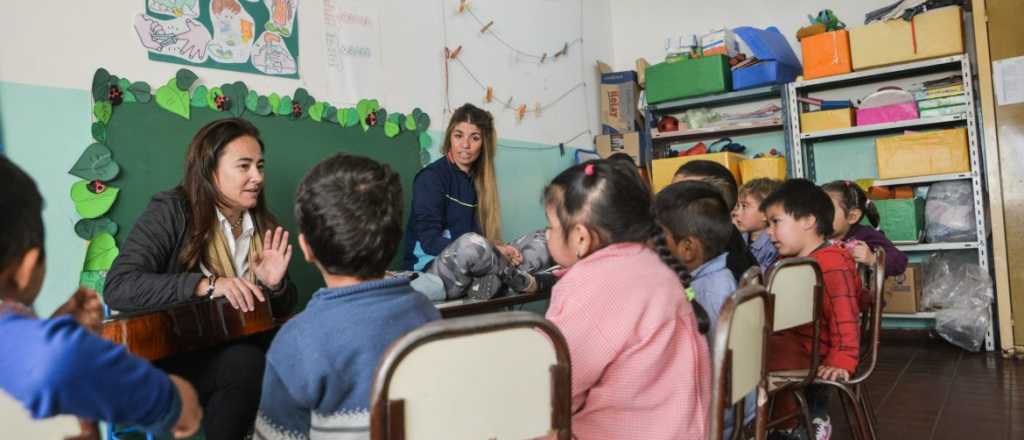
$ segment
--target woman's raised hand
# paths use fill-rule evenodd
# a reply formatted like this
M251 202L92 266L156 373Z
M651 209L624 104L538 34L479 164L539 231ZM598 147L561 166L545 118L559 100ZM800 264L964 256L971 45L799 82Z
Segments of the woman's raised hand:
M253 270L256 278L266 286L274 290L278 289L286 273L293 251L292 245L288 243L289 233L280 226L273 231L266 231L261 252L257 259Z

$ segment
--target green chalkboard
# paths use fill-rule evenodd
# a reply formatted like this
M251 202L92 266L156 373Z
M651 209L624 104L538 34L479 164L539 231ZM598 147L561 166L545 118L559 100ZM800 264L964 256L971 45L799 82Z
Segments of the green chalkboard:
M302 306L323 282L315 268L304 262L298 248L293 208L294 194L299 182L309 168L321 160L337 152L344 152L366 156L387 163L401 174L407 217L413 177L420 168L420 145L418 131L404 131L393 137L388 137L380 125L366 131L359 125L343 127L337 123L298 119L277 115L259 116L247 111L242 117L250 120L259 128L265 145L266 173L265 193L270 209L292 234L292 240L295 250L289 271L299 290ZM123 103L115 108L106 126L105 144L120 167L120 174L105 184L118 188L117 199L106 216L118 224L117 242L122 243L138 217L155 193L174 187L181 181L187 145L200 127L213 120L230 117L229 113L193 107L187 120L162 108L151 99L148 103Z

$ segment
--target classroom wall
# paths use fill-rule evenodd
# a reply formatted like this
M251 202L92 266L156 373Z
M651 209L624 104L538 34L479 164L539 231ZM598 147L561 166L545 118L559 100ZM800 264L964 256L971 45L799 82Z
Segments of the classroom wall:
M563 156L555 145L588 129L592 131L567 144L571 147L590 147L593 133L599 132L595 59L612 60L610 0L523 0L515 2L472 2L480 18L495 21L494 29L512 46L527 52L553 52L582 34L585 43L571 47L567 57L538 66L512 56L509 50L491 37L479 33L480 26L468 16L455 14L457 0L385 0L374 3L380 11L383 92L376 97L384 107L405 113L418 106L431 116L435 152L446 121L442 48L463 46L461 58L479 79L492 86L502 96L513 96L529 103L549 103L581 80L587 84L536 117L530 116L518 122L512 112L495 103L483 104L484 91L459 67L452 64L447 91L452 108L470 101L493 112L500 138L497 165L506 239L545 226L539 199L542 186L572 161L572 149ZM51 312L75 288L86 245L71 229L77 218L67 194L75 179L66 172L89 143L91 98L88 90L94 70L105 66L112 74L157 85L169 79L182 65L149 61L131 26L133 17L144 9L144 0L110 0L75 6L59 0L41 0L9 4L7 34L19 36L0 40L0 142L8 155L34 176L46 200L44 220L47 231L48 274L37 307L43 316ZM322 20L323 0L301 0L299 9L300 31L300 79L293 80L193 67L202 82L213 85L239 80L262 93L290 94L298 87L307 88L313 96L337 103L354 102L363 97L327 97L328 82Z

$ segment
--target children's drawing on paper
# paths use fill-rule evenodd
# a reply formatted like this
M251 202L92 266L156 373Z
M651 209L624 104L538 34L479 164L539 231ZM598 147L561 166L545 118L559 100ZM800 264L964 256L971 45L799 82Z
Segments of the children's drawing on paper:
M173 17L186 17L197 18L200 14L199 0L148 0L149 12L175 16Z
M207 46L211 39L209 31L199 22L191 18L179 18L168 20L160 20L145 14L139 14L135 19L134 28L143 46L153 53L165 54L198 64L207 60Z
M279 75L288 75L297 73L297 63L294 56L290 53L281 36L269 31L263 33L258 39L253 49L252 64L257 70L266 74Z
M270 14L270 19L265 26L267 31L276 33L281 36L286 38L290 36L292 32L294 20L297 10L298 4L298 0L263 0Z
M212 0L210 4L210 10L214 36L208 47L209 56L216 61L222 63L243 63L248 61L252 47L255 28L253 19L237 0Z

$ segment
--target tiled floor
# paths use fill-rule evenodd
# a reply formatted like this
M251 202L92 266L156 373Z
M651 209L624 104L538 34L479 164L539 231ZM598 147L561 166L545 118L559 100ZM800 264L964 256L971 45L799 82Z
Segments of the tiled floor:
M1004 360L998 353L978 354L968 353L924 332L888 332L883 335L879 366L868 383L870 395L878 411L880 438L886 440L944 440L948 439L991 440L1024 439L1024 361ZM848 440L851 436L840 406L833 397L834 440Z

